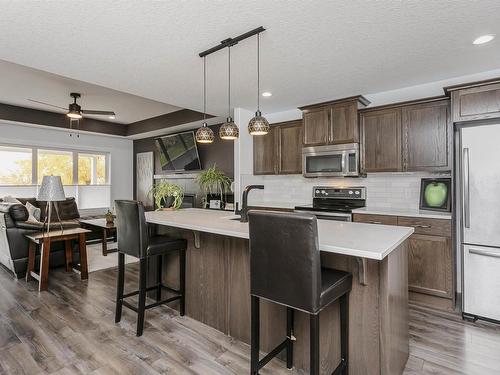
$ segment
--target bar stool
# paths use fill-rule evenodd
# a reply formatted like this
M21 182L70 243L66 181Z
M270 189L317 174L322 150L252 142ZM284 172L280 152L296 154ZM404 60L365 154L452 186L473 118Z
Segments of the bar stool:
M115 205L117 217L118 259L117 298L116 304L115 322L120 323L123 305L138 313L137 326L137 336L141 336L143 332L145 314L145 310L154 307L177 300L180 300L180 315L184 317L185 309L185 270L187 241L183 239L173 239L167 236L150 236L145 218L144 208L141 202L127 200L116 200ZM178 251L180 256L179 266L180 284L179 291L162 284L162 256L170 253ZM125 254L135 257L140 259L139 284L139 290L124 295ZM157 284L147 288L147 263L149 257L157 257ZM146 292L156 290L156 302L146 305ZM123 299L139 294L137 308ZM161 301L162 288L176 294L172 297Z
M286 366L290 369L293 365L294 319L294 309L308 313L310 318L310 375L319 375L320 367L320 350L319 312L333 302L339 300L341 332L341 361L332 374L348 375L348 356L349 296L352 286L352 274L337 270L322 268L318 240L317 220L315 216L306 214L257 211L250 211L249 216L250 244L251 317L251 375L255 375L272 359L286 348ZM260 298L286 306L287 310L287 330L285 340L263 358L259 360L260 322L259 308Z

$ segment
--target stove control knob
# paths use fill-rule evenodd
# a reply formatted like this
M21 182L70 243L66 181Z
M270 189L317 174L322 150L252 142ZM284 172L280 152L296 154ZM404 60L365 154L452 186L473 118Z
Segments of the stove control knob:
M353 191L351 189L348 193L350 194L348 195L352 195L353 193Z
M318 194L320 193L320 190L316 190L315 193Z
M326 195L327 195L327 194L325 190L323 190L322 189L321 194Z
M355 191L356 196L357 195L360 195L360 192L359 191Z

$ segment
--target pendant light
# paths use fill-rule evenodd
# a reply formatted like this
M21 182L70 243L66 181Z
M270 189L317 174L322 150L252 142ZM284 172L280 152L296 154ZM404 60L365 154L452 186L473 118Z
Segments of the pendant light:
M214 140L214 134L212 129L207 125L206 118L206 55L203 58L203 94L204 106L203 119L204 121L201 128L197 129L195 138L198 143L212 143Z
M270 126L266 118L262 116L260 109L260 32L257 36L257 110L255 114L255 117L251 119L248 125L248 130L250 135L255 136L261 135L265 135L270 131Z
M231 46L228 46L228 116L225 123L220 127L219 131L219 135L221 139L226 140L234 140L238 138L239 134L239 130L233 120L231 116L231 104L230 100L231 92L231 56L230 52L231 50Z

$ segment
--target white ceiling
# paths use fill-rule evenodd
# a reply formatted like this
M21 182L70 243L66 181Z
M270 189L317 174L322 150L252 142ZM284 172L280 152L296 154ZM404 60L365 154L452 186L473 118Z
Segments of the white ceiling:
M404 1L389 0L371 1L360 0L328 1L286 0L224 1L111 1L107 0L22 2L2 1L0 16L0 58L6 60L178 106L198 110L202 109L201 87L202 61L197 54L224 39L247 31L261 25L268 29L261 37L262 91L273 91L273 97L261 100L263 112L283 111L302 105L361 93L368 94L500 68L500 0L434 0ZM255 39L242 42L232 49L233 105L251 109L255 107ZM208 73L209 114L222 115L226 112L227 50L207 57ZM485 33L497 34L497 39L486 45L473 47L472 40Z
M115 121L105 116L96 116L86 115L84 116L107 121L121 123L129 123L180 110L181 108L122 92L49 73L39 70L0 60L0 103L3 103L61 113L66 113L68 109L60 109L29 101L31 99L67 108L69 103L74 100L68 95L72 92L81 93L82 97L77 101L83 109L110 110L116 113Z

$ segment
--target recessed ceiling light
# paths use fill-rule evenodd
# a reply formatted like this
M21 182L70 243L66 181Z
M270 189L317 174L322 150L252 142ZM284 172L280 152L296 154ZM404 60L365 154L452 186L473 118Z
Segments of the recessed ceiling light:
M263 92L262 95L264 97L271 97L272 95L272 93L270 92Z
M488 34L489 35L484 35L480 36L473 41L473 44L476 45L484 44L489 42L493 40L495 37L494 35Z

